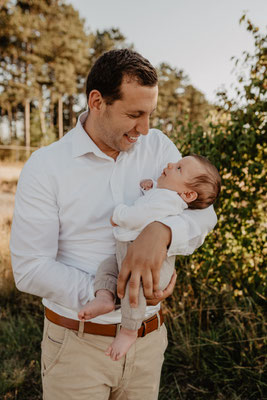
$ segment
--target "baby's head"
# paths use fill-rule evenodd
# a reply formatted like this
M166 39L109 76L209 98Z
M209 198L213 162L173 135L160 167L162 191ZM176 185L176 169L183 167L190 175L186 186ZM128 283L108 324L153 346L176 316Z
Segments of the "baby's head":
M183 158L176 163L169 163L157 181L157 187L176 191L188 205L188 208L195 209L202 209L207 207L214 203L220 193L221 185L221 179L216 167L211 164L209 160L202 156L194 154Z

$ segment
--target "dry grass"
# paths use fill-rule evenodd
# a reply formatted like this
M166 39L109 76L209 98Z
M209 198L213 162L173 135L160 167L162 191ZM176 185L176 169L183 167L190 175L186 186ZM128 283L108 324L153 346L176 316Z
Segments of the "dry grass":
M0 161L0 182L3 181L17 181L19 177L21 170L24 164L21 162L6 162Z
M0 290L2 294L6 294L12 290L14 286L13 276L12 273L10 256L9 251L10 228L11 224L11 220L7 219L1 218L0 227L0 234L1 238L0 247Z
M0 239L0 289L1 293L6 294L15 287L14 286L9 249L10 232L13 213L14 205L14 199L17 183L23 164L21 163L14 163L0 162Z

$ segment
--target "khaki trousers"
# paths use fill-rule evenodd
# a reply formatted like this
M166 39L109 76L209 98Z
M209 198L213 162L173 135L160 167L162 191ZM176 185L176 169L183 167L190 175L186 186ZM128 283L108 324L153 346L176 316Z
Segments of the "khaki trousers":
M44 325L41 366L43 389L43 400L50 400L156 400L158 396L161 369L167 344L167 332L164 324L156 330L142 338L138 338L124 357L118 361L112 361L104 352L114 339L109 337L76 332L54 324L45 318Z

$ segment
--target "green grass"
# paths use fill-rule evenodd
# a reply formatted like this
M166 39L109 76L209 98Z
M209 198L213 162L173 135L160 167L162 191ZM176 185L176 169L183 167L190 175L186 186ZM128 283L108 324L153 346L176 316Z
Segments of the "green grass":
M179 296L176 292L169 302L168 315L169 346L166 353L162 376L160 396L161 400L173 399L190 400L210 399L219 400L256 400L267 399L266 328L262 307L256 304L252 300L247 298L237 301L231 293L216 294L216 298L210 294L204 303L192 304L192 299L181 302Z
M0 364L0 398L4 400L13 399L37 400L42 398L41 391L40 362L40 344L42 335L43 315L42 306L40 300L31 296L20 293L14 290L8 297L0 298L1 315L0 324L0 359L2 360Z
M169 334L169 344L163 368L159 400L258 400L267 399L266 342L266 325L264 321L263 308L247 298L238 301L229 293L220 294L211 292L207 298L202 298L201 302L190 296L185 297L177 290L165 306L166 316ZM0 323L0 398L4 400L14 399L23 400L41 400L40 353L43 319L43 308L39 299L13 290L8 296L0 297L1 314Z

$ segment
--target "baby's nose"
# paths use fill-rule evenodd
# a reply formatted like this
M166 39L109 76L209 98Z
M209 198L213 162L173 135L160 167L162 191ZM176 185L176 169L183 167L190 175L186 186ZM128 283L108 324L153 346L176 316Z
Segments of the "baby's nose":
M172 163L168 163L167 167L170 169L174 166L173 165Z

